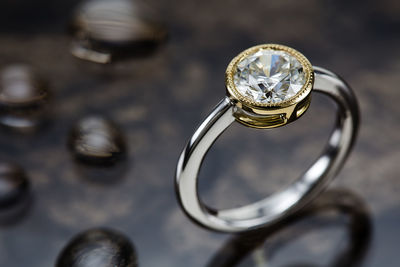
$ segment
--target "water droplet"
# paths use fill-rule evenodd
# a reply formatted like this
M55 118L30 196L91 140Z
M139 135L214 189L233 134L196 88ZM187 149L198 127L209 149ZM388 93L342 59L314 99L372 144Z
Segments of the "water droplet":
M91 164L106 165L112 165L119 159L124 156L126 148L125 147L125 142L122 133L114 123L104 118L95 116L91 116L82 119L74 126L69 137L69 145L76 158L80 161Z
M60 254L55 267L137 267L137 256L134 248L130 241L123 235L113 230L105 229L92 229L78 235L70 241Z
M41 78L37 76L29 66L20 64L21 65L11 65L3 69L0 74L0 124L14 130L24 132L34 130L45 121L46 115L46 108L49 98L49 92L46 84Z
M130 0L115 0L111 1L99 0L87 0L80 5L76 11L71 24L71 28L74 38L71 51L73 55L79 58L98 63L108 63L117 58L125 58L133 56L142 56L151 53L162 41L166 39L166 30L162 24L148 7L138 1Z

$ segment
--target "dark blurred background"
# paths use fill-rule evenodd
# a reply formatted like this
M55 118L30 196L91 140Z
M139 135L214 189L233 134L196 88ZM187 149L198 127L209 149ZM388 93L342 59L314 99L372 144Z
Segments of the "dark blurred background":
M27 64L47 81L51 97L45 124L34 132L21 133L4 126L0 132L0 160L15 162L24 169L31 184L31 194L28 207L20 219L0 226L0 266L14 267L29 266L35 267L54 266L61 251L76 234L93 227L106 227L118 230L130 240L136 249L139 266L337 266L398 266L398 243L400 236L400 182L398 178L400 157L400 104L400 5L395 0L365 1L321 0L301 1L210 1L145 1L168 31L168 38L150 53L126 57L106 65L89 62L73 57L69 50L74 37L67 32L79 0L1 0L0 5L0 69L16 63ZM360 104L362 119L358 141L349 159L333 184L304 215L295 218L270 232L236 239L229 235L211 232L192 223L182 212L176 201L173 185L174 172L178 156L197 125L224 95L224 72L229 61L242 50L260 43L279 43L293 47L305 54L312 64L337 72L353 87ZM329 100L316 94L309 111L299 120L281 129L256 130L237 125L232 126L211 150L201 174L200 193L207 204L217 207L231 207L248 203L276 190L291 181L317 157L333 125L334 107ZM69 144L74 126L82 118L94 115L108 118L120 129L126 151L116 164L95 166L78 162ZM99 179L104 175L109 182Z

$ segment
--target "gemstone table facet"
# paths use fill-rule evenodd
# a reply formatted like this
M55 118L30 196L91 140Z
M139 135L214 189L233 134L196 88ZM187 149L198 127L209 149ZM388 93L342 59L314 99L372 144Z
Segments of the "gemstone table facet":
M298 59L286 52L269 49L261 49L256 52L246 57L237 63L236 70L234 74L234 83L236 88L239 93L257 103L272 103L279 103L287 100L296 95L303 87L307 80L302 65Z

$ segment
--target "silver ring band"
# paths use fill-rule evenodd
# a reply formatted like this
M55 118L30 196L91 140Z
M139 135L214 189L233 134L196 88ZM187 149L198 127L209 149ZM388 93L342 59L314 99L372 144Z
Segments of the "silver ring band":
M276 193L262 200L249 205L234 209L218 210L205 206L199 198L197 190L197 184L198 174L203 160L207 152L214 142L236 119L235 114L237 108L230 98L226 97L220 102L195 132L179 158L176 173L176 190L179 201L186 214L196 222L210 229L225 232L241 232L255 229L273 224L304 206L318 194L336 174L342 166L354 143L358 128L359 120L358 106L354 95L350 88L343 80L333 73L318 67L314 67L315 80L313 90L324 94L332 98L337 105L338 114L334 129L323 152L315 162L299 179L284 190Z

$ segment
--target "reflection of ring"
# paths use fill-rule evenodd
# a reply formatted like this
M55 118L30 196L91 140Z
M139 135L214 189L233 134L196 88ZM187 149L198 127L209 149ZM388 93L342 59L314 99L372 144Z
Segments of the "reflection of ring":
M229 267L238 266L246 261L251 254L273 236L279 235L277 240L268 246L269 250L266 259L269 263L271 258L276 251L283 246L291 242L310 231L314 231L320 228L332 226L332 224L342 224L340 213L348 218L346 225L348 228L348 245L343 249L335 253L335 257L328 266L359 266L364 258L369 246L371 237L371 223L368 211L363 201L357 196L350 192L342 190L328 190L314 202L294 216L290 216L284 220L279 225L236 236L232 238L215 254L207 265L209 267ZM290 266L311 266L297 263ZM280 232L284 230L285 234L281 236ZM305 223L297 224L299 222L305 220ZM335 212L333 217L331 212Z
M240 232L258 228L272 224L302 207L315 197L336 174L343 164L354 142L358 127L358 107L355 97L347 84L335 74L321 68L313 67L305 57L294 49L280 45L267 44L253 47L241 53L228 65L226 76L227 96L216 107L195 132L182 154L178 162L176 176L176 186L178 198L185 212L198 223L211 229L227 232ZM338 114L334 130L324 151L312 166L294 183L286 189L258 202L239 208L224 210L215 210L205 206L199 199L197 189L197 180L200 167L205 155L218 136L235 120L247 126L255 128L272 128L284 125L299 118L309 108L311 97L311 91L316 91L330 96L337 104Z

